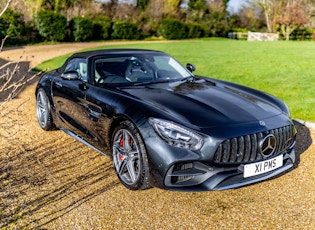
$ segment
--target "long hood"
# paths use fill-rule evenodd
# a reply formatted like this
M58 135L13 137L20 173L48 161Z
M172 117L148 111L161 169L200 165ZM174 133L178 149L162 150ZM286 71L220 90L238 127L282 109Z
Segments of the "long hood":
M231 84L213 83L204 80L200 81L187 83L174 83L154 85L139 88L125 89L123 90L143 101L147 104L159 109L161 112L166 113L183 122L192 124L199 127L209 127L245 123L267 119L279 115L283 113L281 109L278 105L279 101L271 96L258 91Z

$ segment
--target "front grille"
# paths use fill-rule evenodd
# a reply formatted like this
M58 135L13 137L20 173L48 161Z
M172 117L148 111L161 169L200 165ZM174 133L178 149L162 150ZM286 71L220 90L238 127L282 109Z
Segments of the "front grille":
M293 125L286 126L264 132L251 134L228 139L222 142L219 146L215 153L214 158L214 163L225 164L232 164L239 163L237 164L252 162L263 159L264 158L260 152L260 144L264 138L269 134L273 134L276 138L276 149L270 157L277 155L285 150L292 145L295 140L295 129Z

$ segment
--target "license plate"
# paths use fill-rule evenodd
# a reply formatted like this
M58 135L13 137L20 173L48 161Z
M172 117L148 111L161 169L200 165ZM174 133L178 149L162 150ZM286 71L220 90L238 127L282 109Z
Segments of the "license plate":
M278 168L282 166L283 164L283 155L282 155L277 156L277 157L263 161L245 165L244 168L244 178L245 178L258 175L269 172Z

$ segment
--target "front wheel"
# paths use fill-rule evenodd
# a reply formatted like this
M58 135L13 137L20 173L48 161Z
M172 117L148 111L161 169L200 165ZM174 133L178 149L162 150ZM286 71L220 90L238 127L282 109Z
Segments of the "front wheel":
M51 113L49 100L44 89L40 88L37 93L36 100L36 105L37 119L39 124L41 128L47 131L53 129L54 125L52 119Z
M146 150L142 139L138 131L132 123L128 121L124 121L116 128L113 134L112 141L112 145L113 161L115 170L118 177L125 187L132 190L139 190L146 189L150 187L150 177L148 160Z

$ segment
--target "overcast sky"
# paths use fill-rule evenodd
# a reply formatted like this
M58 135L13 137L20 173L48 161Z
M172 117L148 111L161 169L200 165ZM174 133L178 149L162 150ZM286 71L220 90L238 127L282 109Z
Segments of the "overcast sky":
M245 0L230 0L228 4L229 4L228 10L232 13L235 13L239 11L244 4L246 4L247 1Z

